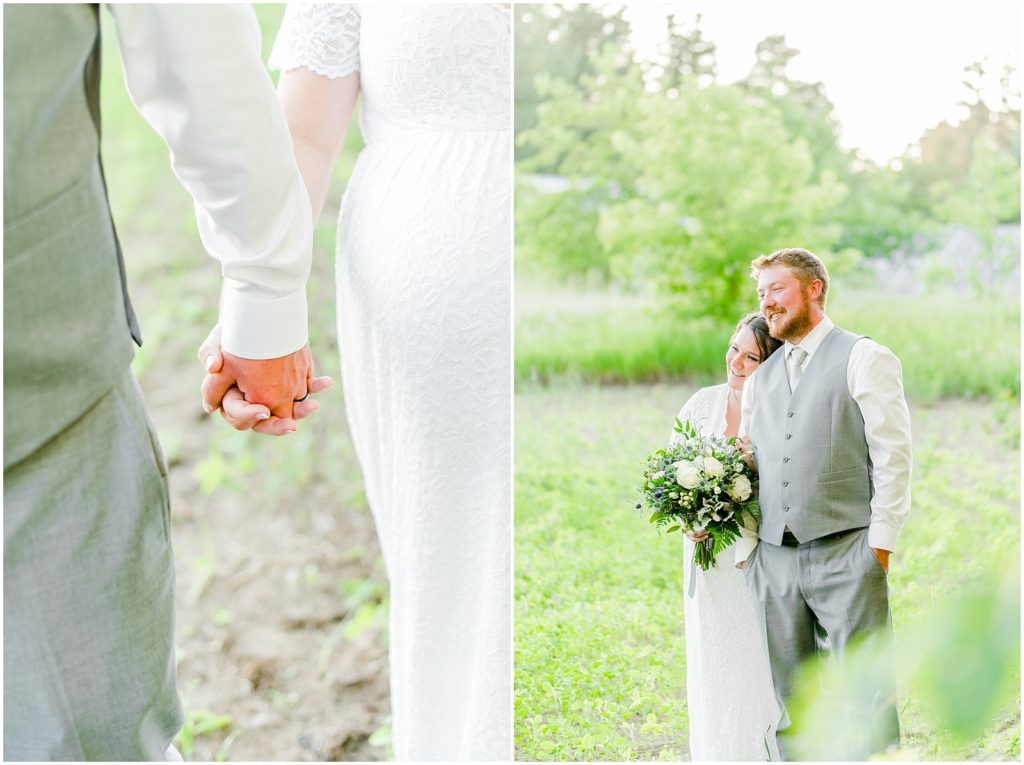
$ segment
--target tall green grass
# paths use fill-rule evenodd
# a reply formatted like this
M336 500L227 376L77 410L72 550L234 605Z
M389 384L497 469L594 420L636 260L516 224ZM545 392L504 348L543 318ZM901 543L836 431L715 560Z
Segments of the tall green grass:
M679 535L658 537L634 508L644 455L668 440L674 415L694 389L691 385L567 386L521 390L516 396L515 591L515 741L518 760L678 760L688 758L688 722L683 611L683 557ZM938 610L956 607L956 594L987 580L1019 557L1019 404L1008 398L985 403L957 400L925 405L910 400L914 437L913 509L893 558L890 581L896 642ZM904 743L912 760L1012 759L1020 717L1020 696L1003 705L982 735L966 742L951 738L926 704L922 689L911 685L901 695ZM1019 686L1019 661L1013 681Z
M690 380L703 384L724 379L724 353L733 325L708 319L681 320L671 316L657 301L596 293L575 295L563 300L534 296L528 288L517 288L517 314L515 338L515 366L517 383L547 383L561 379L607 383L621 383ZM988 299L943 293L907 297L862 292L840 295L829 305L829 314L839 326L867 335L893 350L902 361L906 394L921 401L948 397L994 397L1006 392L1020 396L1020 302L1003 297Z

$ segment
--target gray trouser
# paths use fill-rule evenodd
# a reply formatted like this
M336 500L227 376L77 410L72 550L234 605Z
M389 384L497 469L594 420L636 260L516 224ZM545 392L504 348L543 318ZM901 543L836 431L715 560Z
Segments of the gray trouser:
M791 684L795 670L804 660L824 649L841 655L850 639L881 629L891 632L886 575L867 541L867 532L865 528L846 531L801 544L787 536L781 546L760 541L748 561L745 570L768 655L776 696L782 713L777 729L777 740L782 758L787 759L787 731L792 724L785 704L793 691ZM884 722L883 738L890 744L899 744L899 731L895 700L895 678L892 683L875 694L875 703L882 707L875 712Z
M4 471L4 752L6 760L163 760L183 718L177 694L174 654L174 584L166 469L135 378L127 371L119 383L73 424L27 458Z

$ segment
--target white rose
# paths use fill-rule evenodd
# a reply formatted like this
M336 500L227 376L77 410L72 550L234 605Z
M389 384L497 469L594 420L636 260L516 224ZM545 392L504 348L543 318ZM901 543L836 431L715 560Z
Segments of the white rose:
M676 463L677 469L677 483L685 489L691 489L696 488L700 482L699 468L692 462L684 460Z
M745 501L751 496L752 490L752 486L750 480L744 475L739 475L734 481L729 491L730 496L737 501Z
M703 472L710 478L718 478L722 476L724 472L723 465L718 460L713 457L705 457L702 461Z

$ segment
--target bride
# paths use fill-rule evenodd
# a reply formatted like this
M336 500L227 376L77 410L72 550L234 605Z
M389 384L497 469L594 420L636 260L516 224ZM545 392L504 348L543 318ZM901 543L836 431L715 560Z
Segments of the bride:
M498 4L427 5L354 5L289 3L268 65L283 70L278 89L315 220L323 208L332 171L358 98L364 144L347 187L338 220L336 269L338 332L347 417L384 557L390 588L389 652L394 756L401 760L511 760L511 465L510 461L511 215L510 9ZM256 420L238 423L262 407L235 408L236 427L253 426Z
M689 534L684 544L686 567L684 608L687 676L687 699L690 723L690 752L692 761L750 761L778 759L767 745L775 738L768 733L779 716L766 655L743 572L724 560L705 572L691 565L695 543L705 536ZM760 313L751 313L739 320L726 353L727 383L698 390L685 404L677 417L682 421L690 421L705 435L736 436L739 429L743 385L760 364L782 344L770 336L766 321ZM671 443L676 443L681 434L672 435Z

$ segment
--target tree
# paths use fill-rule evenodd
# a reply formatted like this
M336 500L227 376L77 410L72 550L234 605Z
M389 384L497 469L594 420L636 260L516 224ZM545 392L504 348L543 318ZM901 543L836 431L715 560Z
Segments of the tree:
M700 26L702 16L698 13L691 25L679 13L666 16L666 39L662 46L658 62L649 68L649 73L653 75L650 80L664 91L676 89L684 80L693 79L701 86L711 85L717 77L716 43L706 39Z
M997 231L997 224L1019 222L1021 205L1021 172L1019 156L1015 157L1000 148L995 130L981 132L972 146L972 161L967 176L961 184L954 186L948 181L938 184L935 190L937 200L936 211L945 222L962 225L971 230L981 244L981 252L971 265L971 273L976 287L1001 283L1012 276L1019 261L1019 240L1010 244L1000 241Z
M814 162L814 176L819 179L826 171L842 178L850 171L850 156L838 146L838 124L834 117L834 106L826 93L822 82L807 82L791 79L787 72L790 63L800 51L787 45L784 35L772 35L759 42L756 47L756 61L747 77L738 83L747 93L753 104L777 109L789 133L806 141Z
M575 83L545 75L538 76L536 83L540 97L537 127L519 133L518 141L527 157L517 163L520 180L516 196L516 267L538 267L560 277L593 273L605 278L611 275L609 259L597 238L598 212L608 201L634 195L637 169L629 153L616 148L630 140L636 96L643 91L642 72L636 64L623 69L618 65L616 49L608 47L594 58L595 73L581 75ZM568 187L558 192L539 192L524 176L546 170L557 172Z
M981 135L985 134L984 146L1014 158L1020 166L1020 93L1012 84L1013 69L1005 66L998 75L1000 86L1000 100L994 106L983 99L986 83L998 77L986 61L975 61L964 68L964 96L959 103L965 118L955 122L947 120L925 131L915 145L910 148L905 159L906 169L915 186L915 193L924 198L934 199L936 191L956 187L964 183L971 172L975 148Z
M928 197L917 194L914 183L907 173L890 166L880 166L866 162L861 168L847 173L843 179L849 190L849 194L837 211L835 219L842 227L842 233L837 244L838 248L856 251L869 258L888 258L897 252L906 252L910 243L935 233L935 227Z
M574 183L567 192L547 197L543 216L537 214L539 201L528 202L522 209L523 220L545 220L544 226L519 228L524 255L546 250L557 242L550 232L585 229L573 237L594 249L590 259L621 279L654 284L681 310L730 320L751 307L753 291L748 274L752 258L782 246L808 246L826 257L839 234L839 226L826 222L846 191L834 174L826 172L817 179L813 155L805 138L791 135L779 110L752 103L742 88L713 85L701 88L692 77L681 80L673 97L644 90L635 67L623 72L612 70L606 61L578 86L549 81L537 129L523 136ZM580 205L580 194L586 191L588 204Z
M622 52L626 47L629 28L622 16L623 10L583 3L575 5L534 4L514 6L515 22L514 121L516 134L534 127L537 121L536 111L541 97L536 86L537 78L543 76L574 83L584 75L593 73L592 61L606 45ZM517 147L517 160L526 157L529 152Z
M778 109L789 135L805 139L815 166L811 177L819 181L829 178L838 179L850 191L833 213L833 219L842 229L835 248L868 257L889 257L921 232L928 204L914 194L913 186L896 170L857 160L854 152L842 149L838 143L838 124L834 116L834 108L822 82L805 82L793 79L787 73L790 63L800 52L787 44L784 35L772 35L757 43L755 63L747 77L740 82L755 105Z

